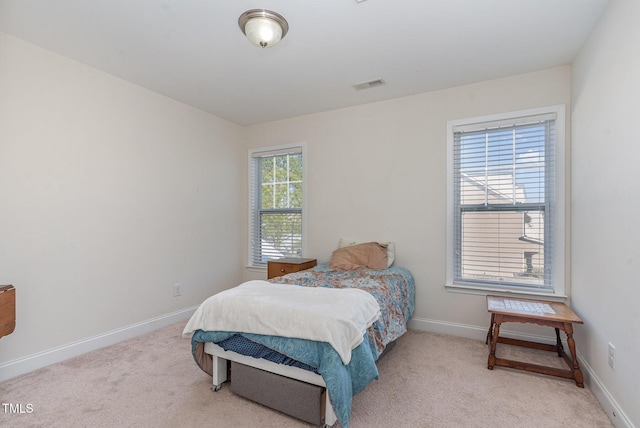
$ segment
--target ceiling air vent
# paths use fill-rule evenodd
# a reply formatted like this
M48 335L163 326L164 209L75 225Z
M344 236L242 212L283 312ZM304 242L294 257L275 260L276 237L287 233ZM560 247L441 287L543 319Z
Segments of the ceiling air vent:
M355 89L360 90L367 89L376 87L386 85L386 83L383 79L379 78L381 79L376 79L369 81L358 83L351 86Z

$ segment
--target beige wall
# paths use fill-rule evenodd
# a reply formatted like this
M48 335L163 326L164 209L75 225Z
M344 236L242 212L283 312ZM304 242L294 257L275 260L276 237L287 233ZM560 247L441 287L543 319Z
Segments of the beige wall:
M237 217L243 195L238 195L239 166L246 160L238 126L24 42L0 33L0 268L0 283L14 283L17 296L17 324L15 332L0 341L0 364L22 358L199 304L205 297L239 282L241 270L241 247L238 238L244 225ZM173 283L183 283L183 296L173 298Z
M640 129L637 124L640 111L640 57L637 53L640 45L640 3L636 0L611 0L603 16L575 61L572 71L572 125L573 129L572 176L573 189L572 206L572 243L573 301L576 311L585 321L584 326L577 330L576 337L582 353L596 376L592 389L620 406L623 410L605 407L618 426L640 426L640 390L637 383L640 378L640 286L640 258L637 221L640 217L639 188ZM615 371L607 363L609 341L616 347ZM607 392L597 390L599 385L606 387Z
M570 70L569 66L434 92L248 127L245 131L249 148L305 141L307 145L307 256L326 262L342 237L360 240L395 241L397 246L396 264L409 268L415 276L417 288L415 325L437 330L443 326L449 332L463 326L471 326L479 335L485 334L489 321L483 296L447 292L445 288L446 200L446 122L452 120L561 104L570 104ZM246 271L244 279L260 277L260 273ZM243 166L246 187L246 160Z

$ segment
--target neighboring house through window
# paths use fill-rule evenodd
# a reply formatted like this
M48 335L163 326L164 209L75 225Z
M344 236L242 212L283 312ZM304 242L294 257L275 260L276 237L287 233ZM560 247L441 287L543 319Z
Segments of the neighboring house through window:
M255 149L249 151L250 225L249 266L254 267L264 267L269 260L285 257L301 257L303 253L303 228L304 172L303 143L297 145Z
M564 293L564 106L552 107L448 122L448 217L447 286L471 289L520 291L526 293Z

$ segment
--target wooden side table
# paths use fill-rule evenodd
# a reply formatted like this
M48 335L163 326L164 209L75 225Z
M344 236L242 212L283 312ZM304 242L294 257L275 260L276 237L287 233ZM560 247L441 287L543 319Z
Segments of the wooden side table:
M493 370L494 365L565 378L573 379L578 387L584 387L583 375L577 360L575 342L573 335L573 323L584 323L568 306L560 302L549 302L537 300L494 296L487 296L487 304L488 310L491 314L491 322L487 336L486 343L491 343L488 361L488 369ZM496 357L496 343L502 343L555 352L564 359L570 370L567 370L500 358ZM505 322L533 323L544 326L555 328L556 338L556 344L552 345L503 337L499 337L500 325ZM570 356L564 351L560 336L560 329L566 333Z
M0 338L13 332L16 324L16 312L15 289L12 285L0 286Z
M317 260L308 258L283 258L267 262L267 278L269 279L280 276L312 268L317 265Z

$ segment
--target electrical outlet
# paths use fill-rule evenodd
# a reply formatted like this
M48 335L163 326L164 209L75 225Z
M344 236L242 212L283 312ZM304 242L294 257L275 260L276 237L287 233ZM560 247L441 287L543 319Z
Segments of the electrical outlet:
M611 368L615 370L615 346L610 342L609 341L608 348L608 363Z
M174 284L173 293L174 297L178 297L182 295L182 284L181 284L177 283L179 284Z

